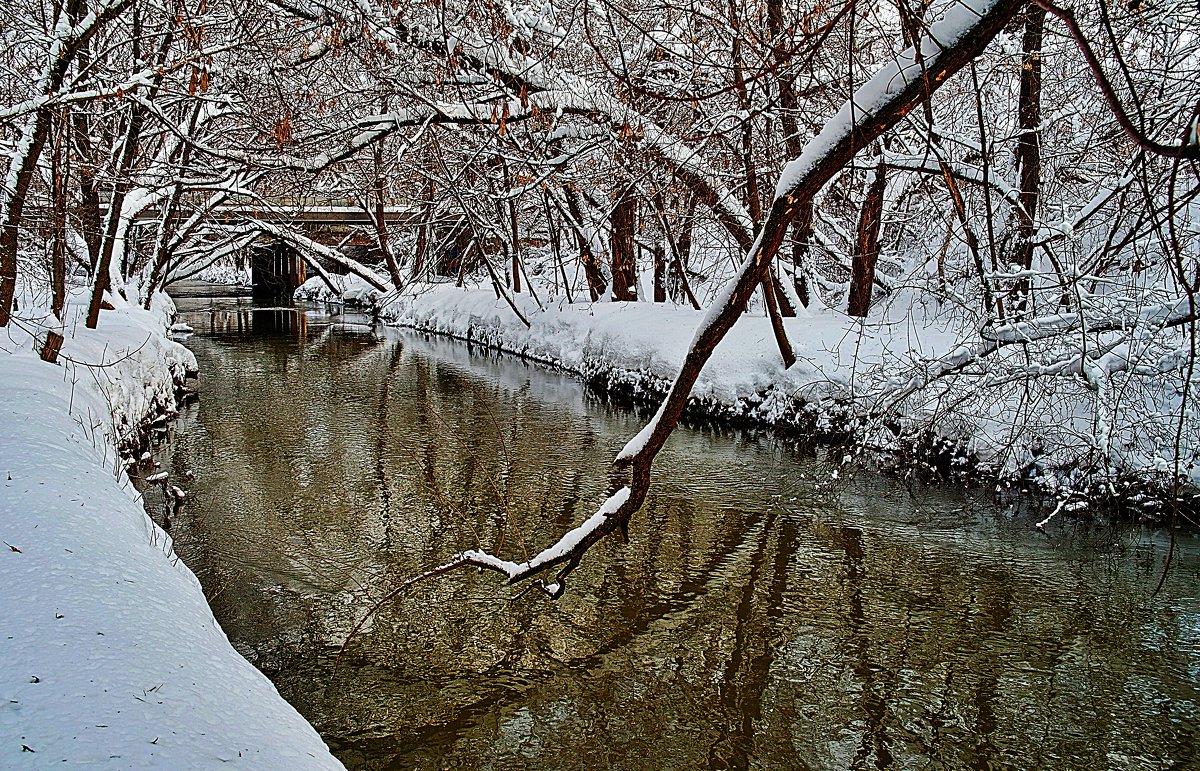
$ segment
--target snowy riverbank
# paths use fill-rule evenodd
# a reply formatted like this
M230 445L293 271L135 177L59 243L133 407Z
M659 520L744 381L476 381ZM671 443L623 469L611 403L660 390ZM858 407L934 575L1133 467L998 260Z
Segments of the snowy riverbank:
M60 364L40 362L34 349L33 302L24 297L22 319L0 333L0 639L0 768L48 768L68 764L99 768L213 768L341 768L313 728L280 697L271 683L232 648L208 607L197 579L173 553L170 537L150 520L124 469L117 446L134 436L143 421L174 408L175 386L196 363L190 352L164 335L171 301L163 295L154 313L127 307L102 313L98 331L84 328L82 304L69 304Z
M697 416L798 431L827 440L851 439L851 454L864 449L874 463L944 478L964 476L1037 489L1054 498L1069 512L1099 498L1155 514L1167 493L1175 429L1169 388L1124 391L1119 414L1106 409L1080 379L1049 378L1033 385L1043 392L1031 392L1026 381L1003 384L998 369L982 378L969 374L927 389L906 389L971 344L956 336L952 308L902 296L867 322L822 307L784 320L798 363L785 370L767 319L760 312L744 315L716 349L693 390L690 410ZM382 295L354 276L342 276L346 304L372 309L389 323L462 339L569 371L602 391L648 404L657 404L678 371L701 314L689 308L649 303L576 303L517 295L510 299L529 325L487 285L460 289L449 283L415 285L398 294ZM314 278L297 292L297 299L330 300L329 288ZM1185 467L1181 476L1200 483L1200 469ZM1183 435L1182 451L1189 454L1194 424Z

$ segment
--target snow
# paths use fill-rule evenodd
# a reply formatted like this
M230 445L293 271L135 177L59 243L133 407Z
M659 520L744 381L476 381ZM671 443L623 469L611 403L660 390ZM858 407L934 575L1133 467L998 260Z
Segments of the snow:
M228 265L211 265L202 270L192 277L196 280L225 285L236 286L250 286L252 282L250 268L239 269Z
M891 98L900 93L911 83L919 80L945 50L952 48L992 10L998 0L959 0L945 11L942 18L933 24L920 41L920 57L915 47L909 47L878 69L868 81L857 89L852 96L805 147L800 156L788 162L781 173L776 189L776 200L787 196L837 144L854 131L855 127L882 108Z
M663 391L677 373L703 313L674 305L604 302L567 304L563 299L547 302L543 294L544 309L525 293L512 298L532 326L527 330L503 300L497 300L489 285L459 290L452 283L412 286L381 309L382 317L388 322L471 341L564 369L587 379L597 375L619 379L652 397L656 386ZM832 312L826 317L786 319L789 333L802 342L796 346L800 362L789 371L782 367L768 320L760 316L744 316L720 345L695 386L694 397L730 403L775 387L796 387L824 380L823 374L806 362L806 354L816 354L826 347L839 347L846 330L843 315ZM311 279L300 292L316 288Z
M536 571L541 567L567 556L589 536L599 528L628 501L632 489L626 486L621 488L611 496L584 522L566 533L553 545L535 555L524 563L516 563L502 559L481 550L470 550L460 553L452 562L463 560L499 571L507 575L510 582ZM557 594L556 583L545 588L553 594Z
M623 487L605 501L585 522L564 534L557 543L537 555L527 563L530 570L566 556L588 536L595 531L628 500L632 490L628 487Z
M1187 352L1131 349L1118 330L1152 328L1169 322L1182 312L1178 302L1118 310L1097 306L1082 314L1053 314L981 331L961 328L952 299L942 303L919 292L898 289L865 320L817 305L784 323L798 363L785 370L767 318L758 311L744 314L716 348L693 388L687 409L714 418L855 440L878 453L906 453L894 434L867 415L890 415L904 431L925 426L971 460L971 469L1016 480L1036 462L1041 480L1051 485L1050 473L1074 479L1099 451L1113 472L1157 479L1162 457L1171 457L1178 398L1170 387ZM402 292L372 297L385 322L468 341L562 369L601 389L656 408L677 374L696 331L708 323L706 312L665 303L567 302L543 286L539 302L525 294L510 296L529 328L486 283L459 288L450 283L412 284ZM1093 334L1118 329L1103 347L1092 346L1088 361L1054 346L1065 333L1068 347L1082 325ZM1117 385L1110 377L1123 371L1154 375L1140 391L1123 390L1121 404L1111 404ZM1021 412L1027 394L1018 384L1032 377L1047 391L1036 412ZM618 454L625 460L639 453L654 429L658 414ZM1022 347L1004 343L1039 341L1041 361L1029 362ZM1184 465L1194 443L1190 427L1184 440ZM1013 438L1014 414L1023 421L1022 437ZM310 281L299 294L319 294L318 281ZM1184 473L1200 483L1200 473L1187 466ZM946 398L955 399L956 410L943 409ZM1154 373L1171 372L1170 381Z
M337 291L333 291L323 278L319 276L312 277L296 290L295 299L307 302L340 302L352 307L370 310L379 307L386 293L378 289L359 276L349 274L345 275L329 275L328 280Z
M628 460L634 458L641 453L657 429L658 425L662 418L666 404L665 400L651 420L624 446L617 456L617 460Z
M502 299L498 300L489 285L457 289L453 284L414 285L390 299L379 312L385 321L494 348L567 371L602 389L657 406L681 367L687 349L707 313L669 304L600 302L571 304L541 295L542 306L524 293L511 297L531 325L527 329ZM803 427L812 424L814 405L849 394L855 375L855 355L864 370L884 361L889 330L906 317L900 309L866 325L835 310L823 309L784 320L798 363L785 370L768 319L759 314L745 314L716 348L692 390L690 409L719 418L784 427ZM950 351L955 336L937 326L935 309L930 310L922 323L921 342L926 355ZM631 457L654 429L649 426L630 441L620 456ZM314 281L301 290L316 290Z
M130 307L102 313L99 330L86 330L81 321L84 297L77 292L68 308L61 364L41 363L34 351L36 298L21 297L23 317L0 334L0 570L0 768L56 768L64 763L99 768L212 768L341 768L312 727L280 697L270 682L233 649L209 610L197 579L173 554L170 537L149 520L125 472L122 456L141 421L173 406L174 384L196 365L191 353L164 335L171 301L160 295L153 313Z

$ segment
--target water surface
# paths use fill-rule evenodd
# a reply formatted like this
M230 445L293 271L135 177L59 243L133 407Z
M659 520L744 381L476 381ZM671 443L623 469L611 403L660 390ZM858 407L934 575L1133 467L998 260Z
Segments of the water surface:
M656 483L625 547L612 539L595 548L558 602L501 586L495 575L465 572L427 582L383 607L339 657L339 648L371 603L405 578L443 562L457 550L482 546L519 561L589 515L605 497L608 461L641 424L636 415L604 404L571 379L459 343L371 325L368 319L288 309L255 309L246 298L182 297L178 301L201 367L200 401L184 413L163 458L174 482L190 490L188 504L172 523L179 551L200 577L218 618L237 648L266 672L351 768L673 769L678 768L1196 768L1200 726L1200 543L1184 536L1162 593L1153 596L1169 541L1161 534L1075 523L1040 535L1029 517L991 506L981 495L907 488L865 473L833 483L830 465L785 441L717 430L677 430L656 466Z

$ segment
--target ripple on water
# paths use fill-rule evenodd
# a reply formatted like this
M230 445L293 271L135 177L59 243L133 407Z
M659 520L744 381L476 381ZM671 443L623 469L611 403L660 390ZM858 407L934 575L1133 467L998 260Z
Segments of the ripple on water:
M656 467L656 484L626 546L605 541L570 579L570 591L557 603L531 594L518 601L491 576L462 573L425 584L385 606L339 657L338 650L373 598L459 549L484 544L516 559L548 543L603 501L607 462L639 425L638 417L609 407L569 379L465 346L326 313L254 309L247 300L179 299L202 368L200 404L185 412L167 460L176 477L193 472L188 509L175 526L180 551L200 576L225 631L316 726L350 767L719 768L1155 768L1196 763L1200 645L1197 540L1183 539L1163 593L1151 596L1168 546L1162 534L1071 525L1047 537L1032 530L1032 520L951 490L917 492L864 473L831 487L829 466L778 441L711 429L677 431Z

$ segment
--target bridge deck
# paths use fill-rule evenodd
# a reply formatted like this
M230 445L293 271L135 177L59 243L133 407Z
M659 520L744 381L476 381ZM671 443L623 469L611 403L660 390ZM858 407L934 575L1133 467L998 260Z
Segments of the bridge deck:
M320 224L369 225L373 223L373 215L356 206L268 207L258 207L243 205L216 207L210 215L214 220L227 222L238 219L254 219L274 223L303 224L307 223ZM425 213L423 209L411 207L384 207L384 222L390 224L415 225L423 223ZM142 224L159 221L161 214L157 208L153 207L142 211L135 219L135 223Z

